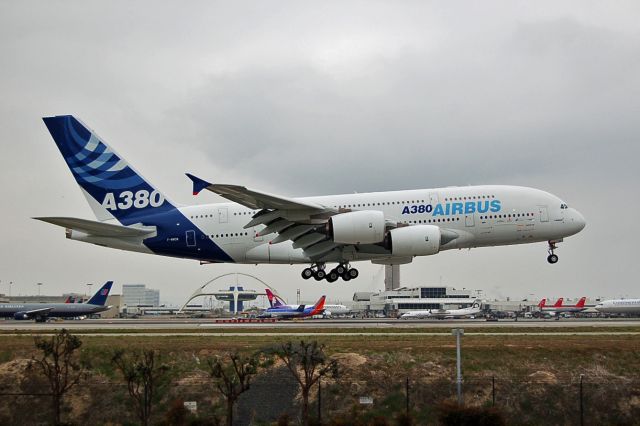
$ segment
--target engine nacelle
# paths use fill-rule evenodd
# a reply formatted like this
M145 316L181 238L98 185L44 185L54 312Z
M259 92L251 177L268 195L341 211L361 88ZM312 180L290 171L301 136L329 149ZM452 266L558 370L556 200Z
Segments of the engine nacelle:
M14 317L15 320L26 320L30 319L26 312L16 312L13 317Z
M329 219L328 226L328 233L334 242L346 244L374 244L384 241L385 223L384 212L378 211L364 210L344 213L333 216Z
M385 241L385 246L391 250L393 256L403 257L408 256L421 256L437 254L441 246L441 232L439 227L432 225L416 225L397 228L390 230Z

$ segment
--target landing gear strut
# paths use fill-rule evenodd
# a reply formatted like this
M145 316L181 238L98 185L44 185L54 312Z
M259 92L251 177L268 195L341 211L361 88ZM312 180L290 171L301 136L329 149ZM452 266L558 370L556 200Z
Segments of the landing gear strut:
M302 278L306 280L312 277L318 281L325 279L329 282L334 282L341 278L345 281L357 278L359 274L358 270L350 267L349 263L340 263L333 269L328 272L325 271L325 263L318 263L304 269L301 274Z
M557 250L556 242L554 241L550 241L548 242L549 246L548 250L549 256L548 254L547 260L550 264L554 264L558 262L558 257L554 252L556 248Z

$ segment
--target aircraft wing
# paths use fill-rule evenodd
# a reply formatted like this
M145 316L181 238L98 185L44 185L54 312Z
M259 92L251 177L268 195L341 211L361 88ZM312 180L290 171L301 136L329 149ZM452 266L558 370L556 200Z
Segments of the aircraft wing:
M331 216L341 213L338 209L314 203L252 190L242 186L223 184L212 184L193 175L186 173L193 183L193 194L197 195L201 190L206 189L232 201L253 209L260 209L244 227L246 229L260 225L265 225L264 229L260 231L260 237L275 233L279 234L270 242L274 244L292 240L294 249L301 248L308 257L315 260L320 260L331 251L337 247L346 245L328 240L327 235L318 229L323 227Z
M44 308L36 309L28 311L24 311L23 313L31 317L36 315L49 313L52 309L53 311L53 307L48 307Z
M131 226L125 226L77 218L63 217L36 217L32 219L38 220L91 235L109 237L149 237L156 232L155 227L149 227L133 225Z
M252 209L300 210L317 211L325 211L324 207L318 204L306 202L302 202L298 200L249 189L243 186L226 184L213 184L188 173L186 175L193 181L194 187L193 194L197 195L202 189L206 189L232 201Z

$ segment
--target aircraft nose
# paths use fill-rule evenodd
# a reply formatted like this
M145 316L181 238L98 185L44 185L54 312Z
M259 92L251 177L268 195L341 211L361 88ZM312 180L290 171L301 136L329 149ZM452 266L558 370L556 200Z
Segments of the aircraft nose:
M581 231L586 225L586 221L583 215L578 211L574 209L572 209L571 222L570 222L572 226L574 233L577 233Z
M586 226L586 221L584 217L580 212L576 210L575 213L576 219L575 217L575 222L579 228L579 232L580 231Z

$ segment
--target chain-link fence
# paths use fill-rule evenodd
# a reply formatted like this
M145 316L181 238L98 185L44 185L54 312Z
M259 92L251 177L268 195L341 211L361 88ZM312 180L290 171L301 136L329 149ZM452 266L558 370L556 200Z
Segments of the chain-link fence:
M483 377L465 377L462 387L464 406L491 411L507 424L550 424L573 425L637 424L640 417L640 380L582 377ZM400 417L412 419L413 424L436 424L442 420L444 408L454 406L457 400L455 380L400 378L396 381L386 382L324 379L310 393L310 411L313 423L332 424L395 424ZM256 376L249 390L241 395L235 406L235 425L283 424L287 418L292 425L300 422L300 392L297 383L284 368L274 368L270 373ZM178 380L159 390L153 409L152 424L224 424L224 400L211 383L205 380L199 382ZM72 424L139 424L136 416L125 383L87 380L65 396L63 421ZM45 383L35 381L15 392L0 392L0 424L48 424L52 419L52 398Z

